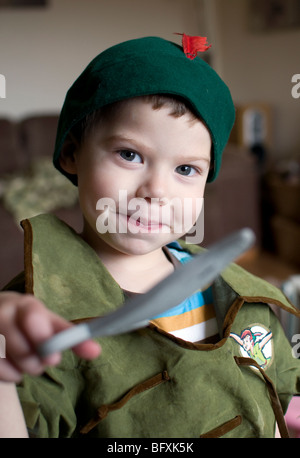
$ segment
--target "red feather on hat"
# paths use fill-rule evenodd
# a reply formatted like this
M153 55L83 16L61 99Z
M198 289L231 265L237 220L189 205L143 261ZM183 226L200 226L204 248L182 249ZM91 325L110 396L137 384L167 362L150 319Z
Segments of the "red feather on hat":
M182 44L185 55L190 59L194 59L197 55L198 52L204 52L211 48L212 45L208 45L207 41L207 37L195 36L190 36L183 33L183 34L179 33L175 33L178 35L182 35Z

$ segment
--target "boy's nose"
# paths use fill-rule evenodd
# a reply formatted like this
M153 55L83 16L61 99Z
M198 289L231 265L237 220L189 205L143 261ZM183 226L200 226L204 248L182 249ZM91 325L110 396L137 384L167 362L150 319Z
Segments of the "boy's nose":
M165 205L168 200L167 193L168 188L167 181L165 175L161 173L152 173L145 177L145 178L138 188L136 194L137 197L145 199L159 199L161 205Z

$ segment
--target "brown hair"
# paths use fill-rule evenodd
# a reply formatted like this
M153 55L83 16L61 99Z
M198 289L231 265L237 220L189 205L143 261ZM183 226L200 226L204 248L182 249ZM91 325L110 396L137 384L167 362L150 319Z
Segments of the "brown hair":
M142 99L147 103L151 104L153 109L156 110L166 107L170 109L170 115L177 118L188 114L192 122L199 119L184 99L171 95L152 94L154 95L140 96L136 98ZM122 103L126 103L126 99L106 106L89 114L82 120L77 123L71 130L71 137L75 138L76 142L80 144L97 124L101 122L105 117L114 113Z
M147 103L151 104L153 109L156 110L166 107L170 110L169 115L178 118L185 115L189 115L189 122L202 121L194 112L192 108L187 101L179 97L167 94L154 94L152 95L148 95L136 97L137 98L142 99ZM88 134L106 117L115 113L122 103L126 103L126 99L106 106L87 115L83 120L79 122L72 128L67 137L67 140L80 146ZM210 172L214 171L214 164L213 151L211 153Z

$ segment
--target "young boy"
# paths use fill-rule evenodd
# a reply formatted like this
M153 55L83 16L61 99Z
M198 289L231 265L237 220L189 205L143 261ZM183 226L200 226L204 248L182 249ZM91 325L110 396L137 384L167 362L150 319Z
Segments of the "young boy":
M300 367L269 304L274 304L293 313L298 313L279 290L231 265L214 283L161 316L153 318L149 326L130 333L85 342L72 350L41 360L35 351L38 344L74 323L105 314L117 308L132 294L142 294L174 271L179 263L188 261L199 247L173 241L189 230L199 216L197 202L203 198L206 181L214 181L220 168L222 154L234 121L234 108L228 88L215 72L200 58L187 55L180 46L159 38L151 37L126 42L108 49L93 60L69 90L61 113L54 156L54 165L77 186L84 224L80 235L53 216L43 215L22 222L25 234L25 272L12 282L0 296L0 333L6 338L6 358L0 359L0 429L2 437L28 435L35 437L274 437L276 421L283 436L287 433L282 415L292 395L300 389ZM242 338L246 329L255 337L259 352L245 353ZM187 209L186 213L178 211L179 207ZM13 383L17 384L18 397Z

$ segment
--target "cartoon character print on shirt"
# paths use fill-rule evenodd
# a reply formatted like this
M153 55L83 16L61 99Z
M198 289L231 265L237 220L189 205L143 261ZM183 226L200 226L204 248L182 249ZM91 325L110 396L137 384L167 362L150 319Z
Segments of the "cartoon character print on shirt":
M234 333L230 333L230 337L234 339L238 343L240 347L240 351L241 355L245 357L252 358L262 369L266 369L271 363L273 359L273 345L272 340L273 336L272 332L260 324L253 324L247 328L243 329L240 335Z

